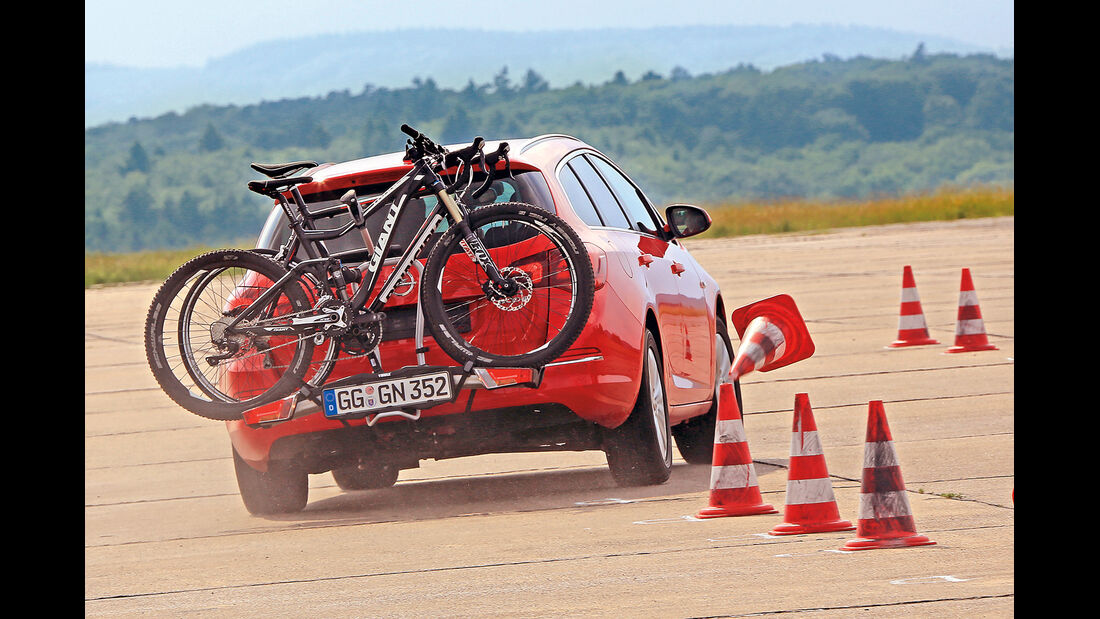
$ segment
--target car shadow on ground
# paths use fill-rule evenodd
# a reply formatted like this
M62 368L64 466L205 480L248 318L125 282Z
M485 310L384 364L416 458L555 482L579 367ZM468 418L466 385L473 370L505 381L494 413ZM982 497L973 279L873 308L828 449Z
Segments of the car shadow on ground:
M616 484L607 468L599 466L562 470L511 473L439 479L399 481L394 487L379 490L345 491L338 495L310 502L304 511L272 518L279 520L318 524L325 521L400 522L488 513L536 511L569 508L583 508L618 503L679 497L697 493L705 503L709 489L711 466L675 463L668 482L654 486L621 487ZM778 466L757 462L757 476L784 469Z

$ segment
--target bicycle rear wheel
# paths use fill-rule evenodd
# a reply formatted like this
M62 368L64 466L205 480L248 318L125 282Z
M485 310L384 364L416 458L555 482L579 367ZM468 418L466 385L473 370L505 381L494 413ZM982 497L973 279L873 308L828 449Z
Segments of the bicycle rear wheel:
M580 237L563 221L555 215L532 205L506 202L481 207L469 213L468 224L481 240L503 276L516 285L510 297L492 293L487 286L488 275L465 253L461 236L453 226L432 249L427 260L421 296L427 324L438 345L457 362L511 367L544 365L561 355L579 337L591 310L594 292L594 277L591 263Z
M270 259L246 250L222 250L201 255L185 263L170 276L155 295L146 319L145 342L148 362L154 376L167 395L180 406L197 415L214 420L239 420L246 410L291 394L322 366L315 362L313 339L296 336L252 336L227 329L229 323L287 272ZM284 285L277 297L243 324L274 326L286 324L292 316L311 309L310 295L300 279L294 278Z

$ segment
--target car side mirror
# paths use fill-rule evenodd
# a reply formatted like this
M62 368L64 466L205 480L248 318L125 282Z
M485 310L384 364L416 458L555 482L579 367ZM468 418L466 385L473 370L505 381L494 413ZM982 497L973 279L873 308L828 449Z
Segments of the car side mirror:
M675 204L666 207L665 211L669 229L673 236L677 238L683 238L697 235L709 229L712 222L710 217L705 210L696 206L684 204Z
M364 224L364 218L357 197L355 190L351 189L340 198L340 202L347 206L351 215L353 221L360 226Z

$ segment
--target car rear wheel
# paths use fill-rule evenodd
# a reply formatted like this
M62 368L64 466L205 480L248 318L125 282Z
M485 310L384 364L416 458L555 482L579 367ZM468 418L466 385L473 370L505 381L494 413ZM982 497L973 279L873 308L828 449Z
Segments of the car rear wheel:
M711 408L704 414L690 419L671 428L679 453L688 464L711 464L713 459L713 448L718 409L718 393L721 380L728 374L731 363L731 347L725 327L720 323L715 334L716 354L716 376ZM734 381L734 390L739 409L742 403L739 381Z
M308 474L302 469L279 462L270 462L268 472L262 472L253 468L233 449L233 461L240 494L247 510L253 515L263 515L298 512L304 508L308 499Z
M667 481L671 472L672 448L667 401L664 388L661 355L654 335L647 330L641 385L637 401L630 415L624 423L613 429L604 429L604 449L610 471L617 484L621 486L655 485Z
M389 488L395 484L399 475L399 469L391 465L366 462L362 462L332 470L333 479L342 490L359 490Z

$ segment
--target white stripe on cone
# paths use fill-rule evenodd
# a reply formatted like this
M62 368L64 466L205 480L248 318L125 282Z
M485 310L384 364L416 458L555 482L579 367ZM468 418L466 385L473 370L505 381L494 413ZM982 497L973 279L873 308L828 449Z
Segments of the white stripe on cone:
M786 492L786 504L792 505L797 504L806 504L829 503L835 501L831 480L827 478L818 478L805 480L788 480Z
M735 465L713 466L711 473L711 481L710 486L712 490L717 489L728 489L743 488L757 486L757 479L754 468L752 464Z
M959 306L974 306L979 304L976 291L972 290L961 290L959 297Z
M926 323L923 313L916 314L900 315L899 318L899 330L906 330L927 329Z
M964 320L958 320L956 326L956 335L964 335L985 334L984 319L966 319Z
M757 342L748 342L744 344L744 356L753 362L754 368L758 368L762 361L764 360L766 353L762 347Z
M861 493L860 498L858 518L862 520L910 516L912 515L906 492L907 491L887 491L872 493Z
M863 468L870 468L894 466L900 465L895 452L892 441L879 441L865 444Z
M715 443L740 443L748 441L744 430L743 421L740 419L732 420L718 420L716 426Z
M793 457L802 456L816 456L823 455L823 450L818 433L817 431L803 431L792 434L790 455Z

